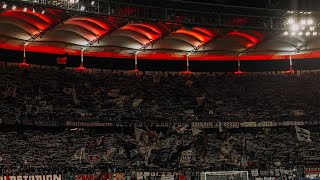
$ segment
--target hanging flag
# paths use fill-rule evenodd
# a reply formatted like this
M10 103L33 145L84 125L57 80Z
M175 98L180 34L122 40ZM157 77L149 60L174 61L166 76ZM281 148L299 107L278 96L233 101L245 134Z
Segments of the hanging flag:
M195 136L201 133L202 131L201 130L196 128L192 128L192 135Z
M146 164L146 166L148 162L151 154L151 152L153 148L152 146L143 146L145 147L140 147L139 149L140 153L144 156L144 159Z
M310 137L310 131L299 127L297 126L295 126L296 131L296 135L299 142L300 141L311 142L312 141Z
M149 144L149 139L147 134L146 131L138 128L135 128L135 135L136 141L138 145L145 145Z
M17 86L15 86L12 92L12 97L16 97L16 94Z
M119 97L115 99L116 106L121 107L123 107L124 102L124 98L120 97Z
M140 106L140 105L143 101L143 99L134 99L133 105L132 103L133 108L136 108Z
M73 101L75 105L80 105L80 102L77 97L75 88L74 85L72 91Z
M10 87L7 86L6 91L4 93L4 97L16 97L16 93L17 87L18 86Z
M139 154L137 150L135 149L133 149L129 151L130 155L130 158L132 158L138 155Z
M193 109L190 109L183 111L186 115L194 115L194 110Z
M219 132L223 132L222 125L222 124L219 120L218 124L219 128Z
M183 134L187 129L188 128L188 124L182 124L184 125L179 125L176 127L174 127L174 131L175 131L179 134Z
M74 159L82 161L80 160L82 160L86 158L85 153L85 148L83 148L79 149L79 150L75 152L74 157Z
M227 138L229 139L225 140L221 147L221 152L225 155L230 155L231 150L232 150L234 139L232 138Z
M245 136L242 140L243 155L245 153L246 149L246 139Z

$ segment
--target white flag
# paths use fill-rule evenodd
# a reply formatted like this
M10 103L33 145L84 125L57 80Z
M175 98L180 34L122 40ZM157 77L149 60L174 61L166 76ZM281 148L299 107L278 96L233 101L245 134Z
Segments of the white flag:
M202 131L201 130L196 128L192 128L192 135L195 136L201 133Z
M147 135L145 130L137 128L135 128L135 135L136 141L138 144L139 145L144 145L149 143L149 139Z
M223 131L222 126L222 124L219 120L218 124L219 128L219 132L222 132Z
M310 137L310 131L299 127L297 126L295 126L297 138L299 142L300 141L310 142L312 141Z
M16 97L16 94L17 86L15 86L12 92L12 97Z
M79 159L81 161L83 159L85 159L85 148L83 148L79 149L79 150L75 152L74 157L74 159Z
M132 103L133 108L136 108L140 106L140 105L143 101L143 99L134 99L133 105Z
M77 97L75 88L74 85L72 91L73 101L75 105L80 105L80 102Z
M187 129L188 128L188 124L183 124L185 125L178 125L177 128L176 126L174 130L179 134L183 134Z
M153 148L152 146L141 146L139 149L141 154L144 156L145 163L147 164L149 160L151 153L151 152Z

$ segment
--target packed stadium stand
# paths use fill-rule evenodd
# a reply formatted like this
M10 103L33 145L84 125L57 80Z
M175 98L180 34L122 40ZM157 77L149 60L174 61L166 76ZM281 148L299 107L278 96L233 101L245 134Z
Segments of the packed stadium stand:
M153 120L158 122L213 121L263 121L294 120L315 120L319 118L319 103L318 78L317 74L307 74L299 76L293 75L243 75L223 74L215 76L178 76L170 75L164 78L157 75L148 75L134 76L97 73L99 74L81 73L56 70L22 69L16 68L1 68L0 85L3 97L1 101L1 118L3 122L13 124L24 119L61 122L81 120L90 121L138 121Z
M320 101L319 24L317 20L320 16L316 3L310 6L312 0L297 1L300 7L284 7L289 2L282 0L278 3L269 0L266 4L231 0L202 1L182 0L145 1L119 0L22 0L0 1L0 180L177 180L272 180L315 179L320 178Z
M54 173L87 174L118 167L117 171L144 170L152 168L157 171L162 170L186 171L190 168L213 170L249 170L254 169L279 171L280 167L292 171L284 176L298 175L296 171L299 165L315 167L318 163L318 128L310 129L312 142L301 142L296 138L295 129L291 126L249 126L240 130L236 127L228 127L228 123L245 122L273 122L318 121L319 115L318 109L319 99L317 83L319 79L317 74L291 75L282 74L274 75L244 75L222 74L214 76L181 76L137 75L73 72L65 70L35 69L12 67L3 67L1 71L1 120L3 129L1 133L1 152L3 175L10 175L30 171L36 174L40 172ZM194 122L214 122L220 125L203 130L201 126L196 126ZM106 128L101 128L94 124L98 122ZM102 123L119 123L119 125L106 125ZM157 127L160 123L166 123L166 125ZM95 125L94 129L86 128Z

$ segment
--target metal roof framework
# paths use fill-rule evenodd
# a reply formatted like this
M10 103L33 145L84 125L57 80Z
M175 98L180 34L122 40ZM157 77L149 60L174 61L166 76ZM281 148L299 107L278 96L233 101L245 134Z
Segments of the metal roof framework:
M62 54L67 53L81 55L83 60L84 54L90 56L125 58L129 58L136 57L138 52L141 59L156 60L202 60L210 61L221 60L263 60L288 59L296 54L296 58L320 57L317 52L320 48L320 42L318 37L309 37L303 36L299 37L285 36L280 31L256 30L225 28L214 28L195 26L191 28L178 23L150 21L134 21L129 19L116 16L108 16L92 14L84 14L71 12L60 9L44 8L41 9L37 6L16 6L15 8L7 2L2 2L0 7L8 6L1 9L0 18L0 48L6 48L26 51L30 51Z
M302 16L312 14L313 17L319 17L320 13L315 11L311 12L291 11L280 9L273 9L246 7L242 7L223 5L194 2L187 2L180 0L176 0L170 3L164 4L159 3L158 7L139 4L135 4L124 2L117 0L27 0L23 1L15 0L7 0L6 2L11 5L17 5L36 6L46 8L58 8L75 13L80 13L95 14L119 17L126 18L130 20L157 21L176 23L192 26L206 26L224 28L251 29L282 30L285 28L285 22L289 16Z

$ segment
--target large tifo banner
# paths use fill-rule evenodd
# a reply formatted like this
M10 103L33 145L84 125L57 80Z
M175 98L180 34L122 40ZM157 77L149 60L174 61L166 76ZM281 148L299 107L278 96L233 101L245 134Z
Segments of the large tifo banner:
M0 180L62 180L62 176L60 175L25 175L21 176L0 176Z
M186 126L190 128L205 129L217 129L221 126L228 129L247 128L253 128L278 127L295 126L316 125L320 125L320 121L256 121L249 122L220 122L222 123L216 122L202 122L180 123L176 123L176 125ZM132 121L110 122L91 122L71 121L66 121L65 126L72 127L146 127L144 126L151 127L172 127L173 123L164 122L148 121L142 122Z

